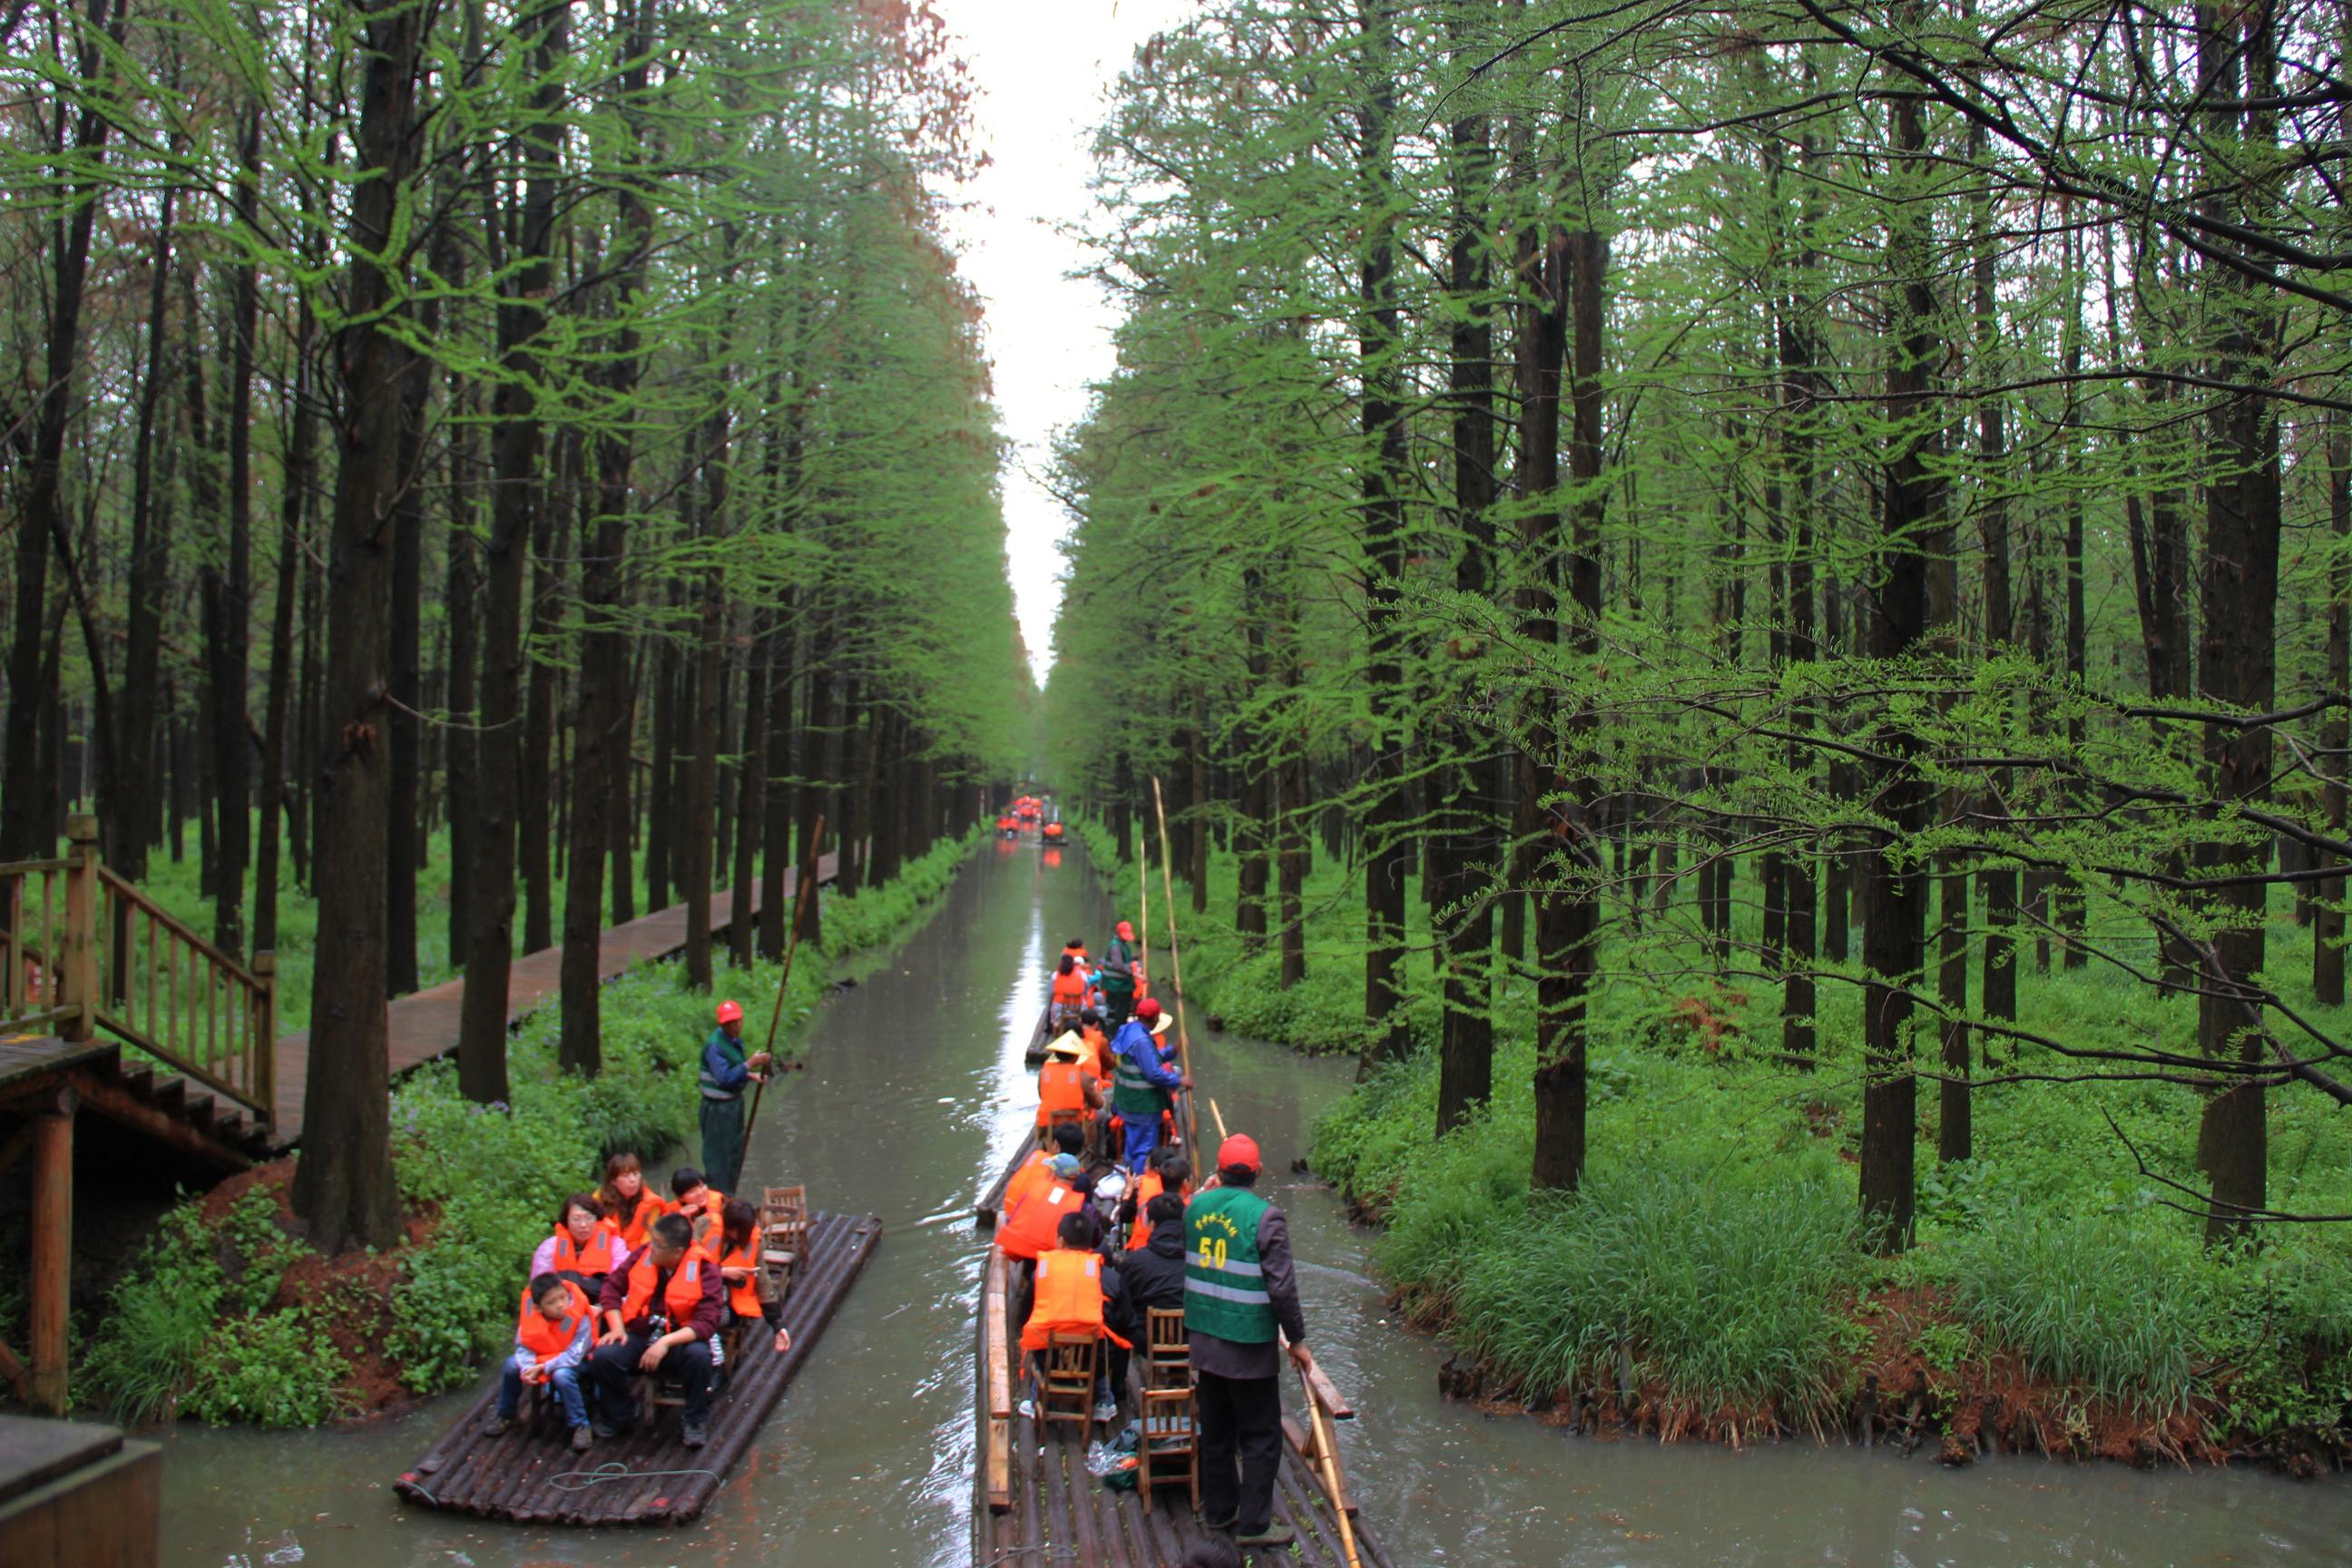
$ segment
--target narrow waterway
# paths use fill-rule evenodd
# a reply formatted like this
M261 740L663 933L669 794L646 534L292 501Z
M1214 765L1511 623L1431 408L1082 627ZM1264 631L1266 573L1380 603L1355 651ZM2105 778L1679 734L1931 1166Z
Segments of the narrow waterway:
M817 1206L881 1215L887 1237L748 1460L704 1518L680 1531L553 1532L456 1521L398 1504L388 1485L464 1405L457 1396L368 1427L284 1436L182 1426L166 1435L164 1563L189 1567L460 1565L492 1568L903 1564L917 1568L968 1565L972 1467L971 1321L982 1246L968 1210L1028 1127L1035 1093L1020 1058L1044 994L1046 960L1073 934L1101 943L1111 914L1074 847L1051 857L1027 845L995 844L976 858L897 960L827 1005L809 1041L806 1068L767 1101L744 1186L804 1181ZM1268 1153L1270 1193L1292 1215L1312 1343L1361 1416L1342 1438L1354 1492L1399 1563L1702 1568L1748 1563L1862 1564L2332 1564L2352 1562L2352 1490L2250 1473L2141 1474L2122 1468L2005 1459L1950 1472L1928 1460L1808 1447L1728 1451L1580 1440L1518 1419L1486 1419L1435 1394L1439 1346L1390 1325L1368 1273L1369 1237L1348 1225L1329 1193L1288 1172L1315 1114L1345 1089L1346 1068L1250 1042L1196 1037L1196 1077L1234 1130L1254 1131Z

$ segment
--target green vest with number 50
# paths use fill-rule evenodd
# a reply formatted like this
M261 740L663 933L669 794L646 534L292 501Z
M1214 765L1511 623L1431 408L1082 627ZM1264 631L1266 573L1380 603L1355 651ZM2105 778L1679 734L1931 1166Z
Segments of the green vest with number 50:
M1245 1187L1218 1187L1196 1194L1185 1207L1187 1230L1185 1320L1187 1330L1244 1344L1270 1342L1277 1337L1277 1321L1265 1282L1257 1243L1259 1223L1272 1205Z

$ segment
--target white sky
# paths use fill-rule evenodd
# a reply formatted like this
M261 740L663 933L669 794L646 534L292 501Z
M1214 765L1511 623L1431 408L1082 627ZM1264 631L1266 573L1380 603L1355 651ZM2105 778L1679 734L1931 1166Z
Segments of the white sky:
M1095 283L1065 276L1087 259L1082 249L1052 226L1087 217L1093 129L1104 116L1108 91L1142 41L1192 9L1191 0L939 0L938 5L981 89L975 110L981 143L993 162L955 195L971 205L950 220L961 251L961 271L983 300L995 396L1013 448L1003 480L1008 548L1018 618L1038 679L1049 664L1051 626L1062 593L1055 543L1069 528L1069 517L1041 483L1054 433L1084 415L1087 384L1110 373L1117 311Z

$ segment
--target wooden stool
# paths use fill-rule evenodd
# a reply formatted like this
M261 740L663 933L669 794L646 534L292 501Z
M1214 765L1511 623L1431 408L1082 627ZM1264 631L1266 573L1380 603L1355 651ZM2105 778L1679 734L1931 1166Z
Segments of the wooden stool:
M1148 1508L1154 1485L1175 1480L1180 1473L1188 1479L1193 1508L1199 1510L1199 1467L1197 1426L1188 1340L1182 1309L1152 1308L1149 1310L1148 1333L1142 1355L1138 1360L1139 1377L1140 1439L1138 1450L1139 1494Z

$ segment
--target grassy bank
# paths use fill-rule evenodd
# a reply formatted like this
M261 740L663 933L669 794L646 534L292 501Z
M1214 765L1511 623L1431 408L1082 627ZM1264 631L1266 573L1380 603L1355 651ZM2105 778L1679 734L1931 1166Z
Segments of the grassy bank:
M299 1241L284 1198L291 1161L244 1174L177 1207L86 1324L77 1395L105 1400L127 1421L172 1415L289 1427L365 1413L471 1381L483 1360L509 1348L523 1267L564 1194L590 1187L609 1152L635 1149L652 1162L692 1138L697 1121L696 1060L710 1026L711 996L688 988L677 963L636 967L604 989L603 1072L589 1079L557 1068L557 1010L531 1015L510 1042L511 1102L484 1108L458 1094L454 1063L432 1063L404 1078L391 1091L395 1167L407 1214L404 1242L388 1252L323 1258ZM794 964L778 1052L793 1054L838 968L895 942L946 889L978 836L940 843L888 885L824 902L824 962ZM715 991L744 1001L753 1040L762 1039L780 975L777 964L720 971ZM771 1092L791 1094L788 1075Z
M2260 1454L2299 1468L2336 1462L2352 1442L2352 1228L2275 1226L2256 1245L2208 1251L2174 1193L2139 1172L2111 1119L2160 1175L2192 1186L2200 1101L2188 1089L2158 1083L1982 1085L1973 1095L1976 1158L1937 1165L1936 1085L1921 1083L1918 1245L1895 1260L1877 1258L1857 1225L1861 1018L1855 986L1824 987L1819 1068L1799 1072L1778 1059L1780 992L1770 980L1723 979L1668 919L1611 938L1591 1005L1588 1174L1576 1194L1533 1194L1532 985L1515 978L1497 1000L1494 1101L1468 1124L1436 1141L1436 985L1417 888L1408 890L1412 1058L1365 1080L1318 1125L1313 1164L1381 1230L1374 1258L1405 1311L1458 1348L1450 1374L1459 1392L1580 1426L1739 1441L1759 1433L1885 1432L1963 1460L1984 1447L2021 1447L2139 1461ZM1213 857L1204 918L1181 904L1189 1000L1234 1031L1312 1051L1355 1051L1361 1034L1363 904L1337 868L1319 868L1307 885L1307 977L1285 994L1272 950L1251 951L1233 930L1236 867ZM2021 956L2021 1016L2078 1044L2194 1038L2194 1005L2094 970L2037 972L2030 947ZM2318 1095L2281 1090L2271 1097L2271 1203L2299 1213L2352 1213L2352 1127ZM2308 938L2281 909L2273 939L2273 973L2308 973ZM1087 825L1089 846L1114 888L1133 886L1098 826Z

